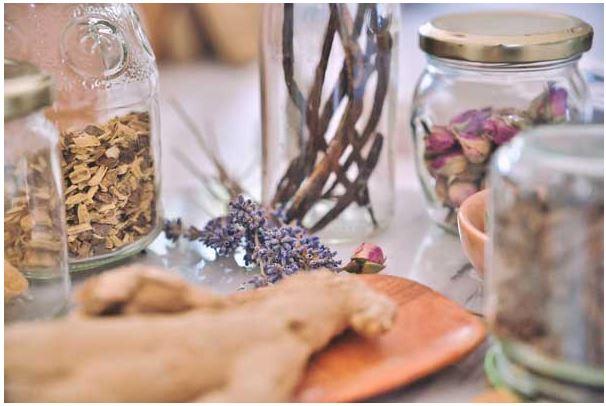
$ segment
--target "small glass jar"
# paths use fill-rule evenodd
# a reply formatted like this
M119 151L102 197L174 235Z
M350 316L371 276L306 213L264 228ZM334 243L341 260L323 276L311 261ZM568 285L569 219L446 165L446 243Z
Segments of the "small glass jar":
M497 11L447 15L435 19L421 27L419 32L421 48L427 53L427 64L415 90L411 120L417 171L432 220L448 230L456 234L456 210L466 197L484 188L489 158L500 145L508 141L523 129L540 124L571 122L589 122L592 112L588 89L578 68L578 61L582 53L591 47L592 27L576 18L562 15L530 12Z
M601 401L603 395L604 299L604 127L600 125L563 125L541 127L527 132L499 150L492 161L490 180L490 197L488 207L487 290L486 313L491 330L497 341L495 365L496 374L507 385L531 398L546 397L563 401Z
M263 133L262 186L262 202L274 208L287 223L300 223L314 233L318 232L325 240L338 241L364 237L387 225L393 213L394 173L393 137L397 90L398 34L399 14L397 5L380 5L276 4L266 6L263 13L261 76Z
M62 197L62 180L57 147L58 135L56 128L45 118L42 109L51 103L51 77L41 73L34 65L5 60L4 69L4 238L4 317L6 322L47 318L57 315L64 310L68 301L70 282L68 272L64 208Z
M154 56L133 7L126 4L12 4L5 7L5 41L8 57L32 62L51 75L56 85L56 100L46 115L60 128L60 144L66 211L68 250L71 270L87 269L114 262L144 249L161 231L160 178L160 133L158 95L158 73Z

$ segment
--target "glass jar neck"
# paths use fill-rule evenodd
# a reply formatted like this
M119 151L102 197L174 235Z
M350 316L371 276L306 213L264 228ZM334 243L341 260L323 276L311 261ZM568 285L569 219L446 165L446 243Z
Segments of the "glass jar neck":
M491 63L475 62L443 58L427 55L428 65L439 70L453 70L475 72L489 72L494 73L505 72L509 73L514 72L520 72L543 71L567 68L575 68L581 55L577 55L569 58L549 61L525 63Z

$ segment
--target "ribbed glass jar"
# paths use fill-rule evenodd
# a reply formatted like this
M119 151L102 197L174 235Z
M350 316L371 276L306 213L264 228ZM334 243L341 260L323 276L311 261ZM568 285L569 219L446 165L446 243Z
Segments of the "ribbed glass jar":
M32 62L51 74L56 84L56 101L46 115L60 128L60 143L66 210L68 253L70 257L70 270L88 269L119 260L145 248L161 230L160 167L160 131L158 97L158 73L155 59L135 11L129 4L12 4L5 8L5 43L8 56Z
M263 14L261 77L263 124L263 169L262 200L288 222L298 223L332 241L357 239L375 232L388 224L393 212L394 178L393 136L397 89L398 35L399 11L398 6L382 5L275 4L266 6Z

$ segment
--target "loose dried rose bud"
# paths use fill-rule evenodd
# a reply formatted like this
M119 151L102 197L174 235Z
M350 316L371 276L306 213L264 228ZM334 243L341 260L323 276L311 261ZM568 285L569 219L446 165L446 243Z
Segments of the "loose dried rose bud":
M434 158L427 161L429 171L435 176L439 175L446 176L453 176L458 174L464 172L467 166L468 162L467 160L461 151L453 151Z
M425 139L426 152L433 153L440 153L446 151L455 145L455 139L454 135L450 132L446 126L436 126L438 125L432 127L431 132Z
M448 192L448 196L449 200L455 207L459 207L465 199L478 191L478 187L473 183L469 182L465 182L455 181L449 185Z
M479 110L475 109L466 111L453 118L450 122L450 127L453 132L480 135L483 129L483 123L492 115L492 109L490 107Z
M385 268L385 263L386 259L382 250L379 246L368 243L362 243L354 252L349 263L342 269L350 273L367 274L377 273Z
M568 108L567 101L567 92L564 88L558 87L553 84L549 84L548 89L532 101L529 109L529 113L532 119L537 123L558 123L564 121L566 118Z
M511 139L519 132L519 128L515 125L511 123L511 121L504 117L498 116L493 116L484 123L484 134L493 141L496 145L500 145L506 143Z
M488 158L491 150L491 142L486 137L472 133L456 133L457 139L463 150L463 153L468 160L472 163L482 163Z

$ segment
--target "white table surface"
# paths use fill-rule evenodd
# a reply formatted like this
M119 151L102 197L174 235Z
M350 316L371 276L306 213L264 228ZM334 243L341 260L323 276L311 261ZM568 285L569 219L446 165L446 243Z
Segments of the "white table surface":
M244 183L254 195L259 196L260 128L258 66L228 67L207 62L199 62L185 65L161 67L162 171L162 194L166 218L181 217L185 223L202 227L208 219L213 206L197 179L181 164L173 152L179 150L186 154L203 170L210 170L194 139L167 100L174 97L185 107L201 129L214 127L219 153L233 173L247 173ZM399 136L396 185L396 212L391 226L370 241L382 246L388 258L388 266L384 272L416 280L440 292L476 313L481 312L482 294L482 282L463 256L457 238L432 225L425 211L423 199L407 144L408 128L402 125ZM244 281L250 278L250 274L235 265L233 261L209 262L209 252L200 244L183 241L176 245L167 242L162 235L144 253L133 258L129 262L157 265L180 273L189 279L220 292L232 292ZM439 373L410 386L379 397L377 401L467 401L488 388L482 370L482 360L487 345L483 345L466 359ZM351 244L333 245L342 259L347 259L359 241ZM75 275L75 285L91 273Z

